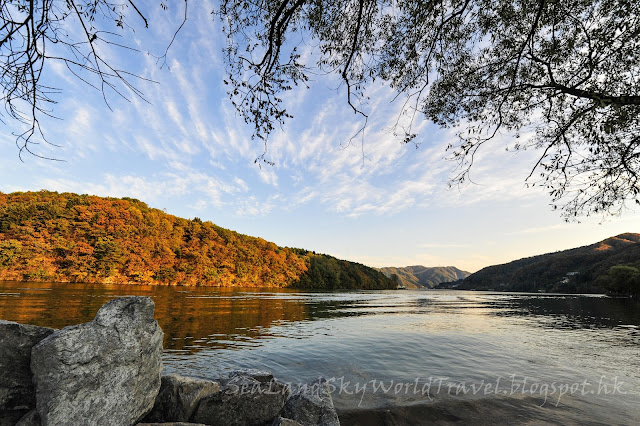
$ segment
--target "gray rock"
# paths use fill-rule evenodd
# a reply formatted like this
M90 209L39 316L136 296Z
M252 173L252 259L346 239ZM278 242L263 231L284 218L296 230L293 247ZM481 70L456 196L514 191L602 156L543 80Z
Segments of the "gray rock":
M241 369L230 372L228 376L231 380L236 377L250 377L262 383L267 383L274 380L274 376L271 372L257 369Z
M288 398L281 414L282 417L294 420L305 426L339 426L340 424L336 411L333 404L328 383L324 378L318 378L312 382L301 387Z
M193 414L198 404L202 398L216 393L220 391L219 383L212 381L203 379L173 375L162 376L161 382L161 387L152 410L144 419L145 422L187 422Z
M289 419L281 417L278 417L272 424L271 426L302 426L300 423L294 420Z
M0 320L0 413L0 417L6 417L2 414L17 410L23 413L35 408L36 401L30 366L31 360L31 350L35 345L55 331L55 329L30 325L25 325L14 322Z
M17 422L15 426L41 426L41 423L40 418L38 413L35 409L33 410L32 410L26 414Z
M0 410L0 426L15 426L22 417L30 411L28 410Z
M31 363L36 390L37 401L36 406L44 426L61 425L132 425L144 417L152 408L160 386L162 345L163 333L154 318L154 303L149 297L127 297L112 300L102 306L92 322L64 328L52 334L33 348Z
M231 373L230 378L225 384L220 392L202 399L190 421L216 426L271 425L281 410L289 394L289 388L285 385L274 380L262 382L248 375Z
M135 426L208 426L203 424L198 423L178 422L166 422L162 423L139 423Z

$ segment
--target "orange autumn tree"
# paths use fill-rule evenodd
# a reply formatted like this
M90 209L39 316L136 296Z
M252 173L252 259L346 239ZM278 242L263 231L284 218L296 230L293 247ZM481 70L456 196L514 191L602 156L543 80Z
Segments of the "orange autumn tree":
M0 280L124 283L143 283L171 285L278 287L298 286L328 288L394 288L393 283L380 273L364 266L309 252L305 250L280 247L263 239L247 236L219 227L209 221L183 219L149 207L141 201L129 198L121 199L45 191L20 193L0 194ZM332 274L320 281L315 280L319 263L332 265Z

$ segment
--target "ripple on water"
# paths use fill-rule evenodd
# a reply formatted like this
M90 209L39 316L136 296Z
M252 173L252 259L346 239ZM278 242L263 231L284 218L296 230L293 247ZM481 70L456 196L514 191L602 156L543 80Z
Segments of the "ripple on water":
M598 383L604 377L611 390L614 378L624 381L624 394L565 395L553 415L570 423L579 419L624 424L640 415L637 402L640 398L640 305L631 301L585 296L438 291L330 292L325 293L285 291L258 292L254 289L165 288L34 283L0 283L0 318L28 323L58 327L90 321L103 302L119 295L148 295L154 298L157 318L165 333L165 352L163 358L166 372L219 378L234 369L251 367L272 370L279 379L294 382L308 381L319 375L349 383L345 392L336 392L333 399L341 410L419 405L426 402L488 398L501 407L520 404L511 393L511 385L548 384ZM507 393L504 400L485 395L451 395L439 392L432 401L420 394L374 392L371 388L372 381L406 385L412 383L424 384L444 379L456 389L461 385L501 383ZM364 396L352 391L355 384L369 387ZM525 393L520 399L533 396Z

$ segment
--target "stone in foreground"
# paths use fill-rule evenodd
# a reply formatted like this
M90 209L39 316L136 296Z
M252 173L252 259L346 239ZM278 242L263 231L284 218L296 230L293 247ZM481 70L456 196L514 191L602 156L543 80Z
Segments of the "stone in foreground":
M55 331L55 329L30 325L25 325L14 322L0 320L0 412L5 410L30 409L35 408L35 392L32 382L32 375L30 366L32 347Z
M278 417L272 424L271 426L302 426L300 423L294 420L289 419L281 417Z
M248 369L243 369L237 370L230 372L228 378L232 379L236 377L250 377L262 383L267 383L273 381L274 377L272 373L268 371L256 369L252 369L246 368Z
M30 325L25 325L14 322L0 320L0 425L5 423L4 419L12 424L23 415L36 406L35 390L33 384L30 365L32 347L55 331L55 329Z
M208 426L206 425L197 423L179 422L165 422L163 423L139 423L135 426Z
M340 424L331 396L328 383L324 378L319 378L308 384L304 385L288 398L281 414L283 418L294 420L305 426L339 426Z
M102 306L92 322L64 328L52 334L33 348L31 362L37 398L36 406L44 426L71 425L133 425L152 409L160 384L163 333L154 318L154 303L149 297L126 297L112 300Z
M16 426L41 426L41 423L40 418L37 411L34 409L29 412L22 417L15 425Z
M261 381L253 376L254 371L232 372L228 381L224 385L220 392L202 399L190 421L215 426L271 425L280 412L289 393L288 387L272 379L268 381L262 372L256 376L265 381Z
M219 384L213 381L190 377L186 377L173 374L162 376L161 387L152 410L144 419L145 422L153 423L172 422L188 422L201 399L216 393L220 390Z

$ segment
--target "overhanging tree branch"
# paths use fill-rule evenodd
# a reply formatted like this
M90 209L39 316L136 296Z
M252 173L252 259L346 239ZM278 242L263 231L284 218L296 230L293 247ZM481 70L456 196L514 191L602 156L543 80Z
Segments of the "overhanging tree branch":
M623 0L504 2L477 0L396 1L392 0L222 0L215 13L221 18L228 43L223 52L228 74L225 80L232 103L265 146L270 133L290 118L282 95L300 85L308 87L311 75L333 75L346 86L346 105L366 118L367 88L382 81L406 98L401 108L409 123L397 119L395 129L402 126L404 141L427 142L429 136L412 133L413 120L418 110L439 126L458 129L459 140L451 143L452 157L459 162L458 181L465 182L478 150L498 141L498 136L514 138L508 143L511 150L539 149L542 153L534 167L555 203L568 216L621 210L627 201L638 200L638 172L640 168L640 3ZM127 48L115 38L119 29L130 28L126 10L149 26L148 4L131 0L14 0L0 3L0 82L5 113L0 119L10 118L27 126L15 136L21 152L29 152L38 134L44 142L39 117L50 115L56 91L39 83L46 63L62 60L70 73L102 91L105 101L111 89L120 96L143 96L133 83L136 77L100 56L102 44ZM83 35L75 40L64 28L76 24ZM166 9L166 1L159 0L159 6ZM304 56L298 49L304 44ZM51 53L47 46L57 46Z
M107 92L111 91L126 100L131 94L145 100L143 93L135 86L135 80L151 81L121 68L101 55L99 47L107 45L130 51L136 50L118 41L119 29L132 28L127 22L126 10L130 6L148 28L149 23L138 2L131 0L13 0L0 2L0 98L4 104L6 116L0 116L0 120L7 118L26 126L26 130L21 130L15 133L20 159L25 152L43 158L47 157L35 152L32 147L42 142L53 145L45 138L41 124L41 117L55 117L50 109L55 102L53 96L60 93L59 89L42 85L41 80L46 72L46 65L55 62L63 63L71 75L100 91L107 106L111 108ZM166 9L164 2L160 0L159 5Z
M640 96L630 95L621 95L617 96L570 87L565 86L554 82L547 87L558 90L559 92L586 99L593 100L598 105L602 107L612 105L619 106L640 105Z

